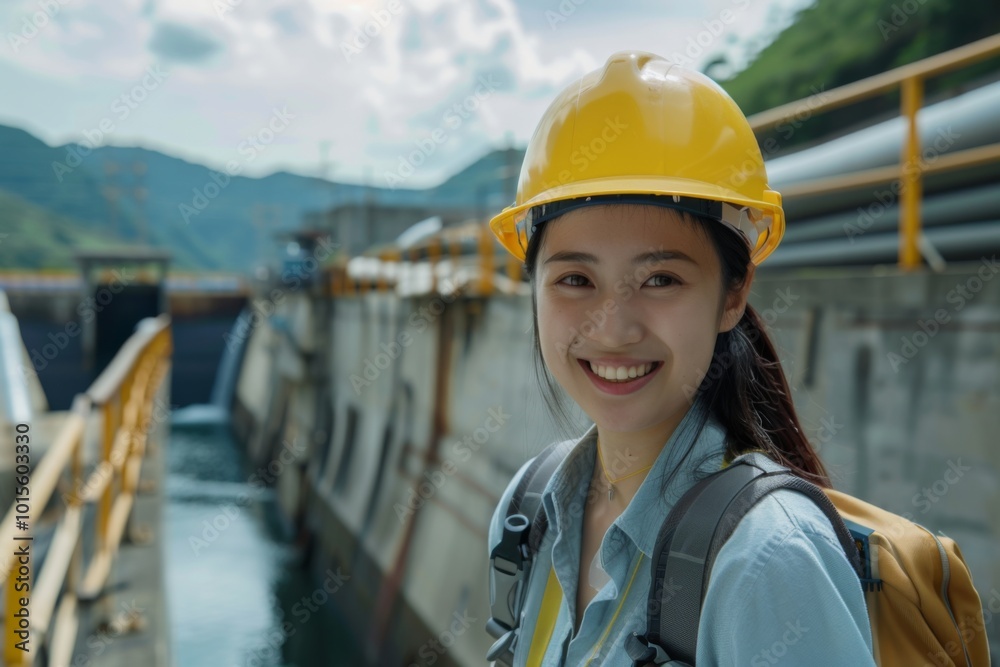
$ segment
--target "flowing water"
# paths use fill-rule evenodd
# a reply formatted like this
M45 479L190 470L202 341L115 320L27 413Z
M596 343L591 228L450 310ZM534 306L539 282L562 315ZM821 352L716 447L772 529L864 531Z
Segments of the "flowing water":
M195 423L190 419L183 425L173 425L167 453L168 467L164 516L166 572L165 576L173 658L176 667L301 667L358 666L364 663L333 607L334 596L325 595L323 583L299 566L299 553L284 539L273 490L252 485L243 455L225 423ZM309 599L326 601L321 607Z

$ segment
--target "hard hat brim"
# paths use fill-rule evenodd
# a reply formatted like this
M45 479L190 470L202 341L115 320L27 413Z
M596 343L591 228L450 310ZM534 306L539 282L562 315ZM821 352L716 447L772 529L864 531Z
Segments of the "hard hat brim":
M785 224L780 194L772 190L765 190L760 200L747 197L735 191L712 184L690 179L634 176L627 177L592 179L555 186L522 203L506 208L490 220L489 226L504 248L518 259L524 261L528 238L521 225L529 209L548 203L591 196L621 194L676 195L729 203L739 207L748 207L759 231L756 246L751 252L751 262L759 265L777 246L783 236Z

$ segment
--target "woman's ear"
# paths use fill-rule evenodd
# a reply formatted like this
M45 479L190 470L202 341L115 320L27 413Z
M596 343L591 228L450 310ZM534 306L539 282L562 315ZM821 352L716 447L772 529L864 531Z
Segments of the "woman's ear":
M724 310L721 317L719 327L719 333L727 332L736 326L742 317L744 313L756 267L756 265L751 262L748 267L747 274L741 287L736 290L729 291L726 295Z

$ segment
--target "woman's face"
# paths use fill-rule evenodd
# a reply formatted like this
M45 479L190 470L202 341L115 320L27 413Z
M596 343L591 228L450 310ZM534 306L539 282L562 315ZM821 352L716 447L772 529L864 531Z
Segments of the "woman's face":
M539 336L543 359L556 380L600 428L621 432L643 431L679 422L711 364L717 333L731 329L741 318L753 270L752 264L742 290L723 296L720 262L710 239L696 225L687 223L673 210L655 206L600 205L573 210L548 223L537 257L535 285Z

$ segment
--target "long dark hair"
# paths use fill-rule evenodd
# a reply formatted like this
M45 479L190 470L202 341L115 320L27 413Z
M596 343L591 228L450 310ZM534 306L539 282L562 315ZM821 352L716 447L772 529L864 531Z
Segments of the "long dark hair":
M730 461L742 453L757 450L790 469L799 476L823 487L831 487L828 474L816 451L805 436L792 401L790 389L774 346L758 314L748 302L741 319L732 329L717 336L712 363L697 392L706 394L710 408L727 430L725 460ZM677 211L685 223L694 225L711 240L721 264L724 293L740 289L747 279L750 262L750 249L740 237L717 221L689 213ZM558 386L544 365L538 333L537 305L535 283L538 252L547 227L547 221L530 239L526 249L525 272L532 284L533 332L536 374L542 387L545 401L564 426L569 422L565 408L559 397ZM620 204L641 209L642 205Z

